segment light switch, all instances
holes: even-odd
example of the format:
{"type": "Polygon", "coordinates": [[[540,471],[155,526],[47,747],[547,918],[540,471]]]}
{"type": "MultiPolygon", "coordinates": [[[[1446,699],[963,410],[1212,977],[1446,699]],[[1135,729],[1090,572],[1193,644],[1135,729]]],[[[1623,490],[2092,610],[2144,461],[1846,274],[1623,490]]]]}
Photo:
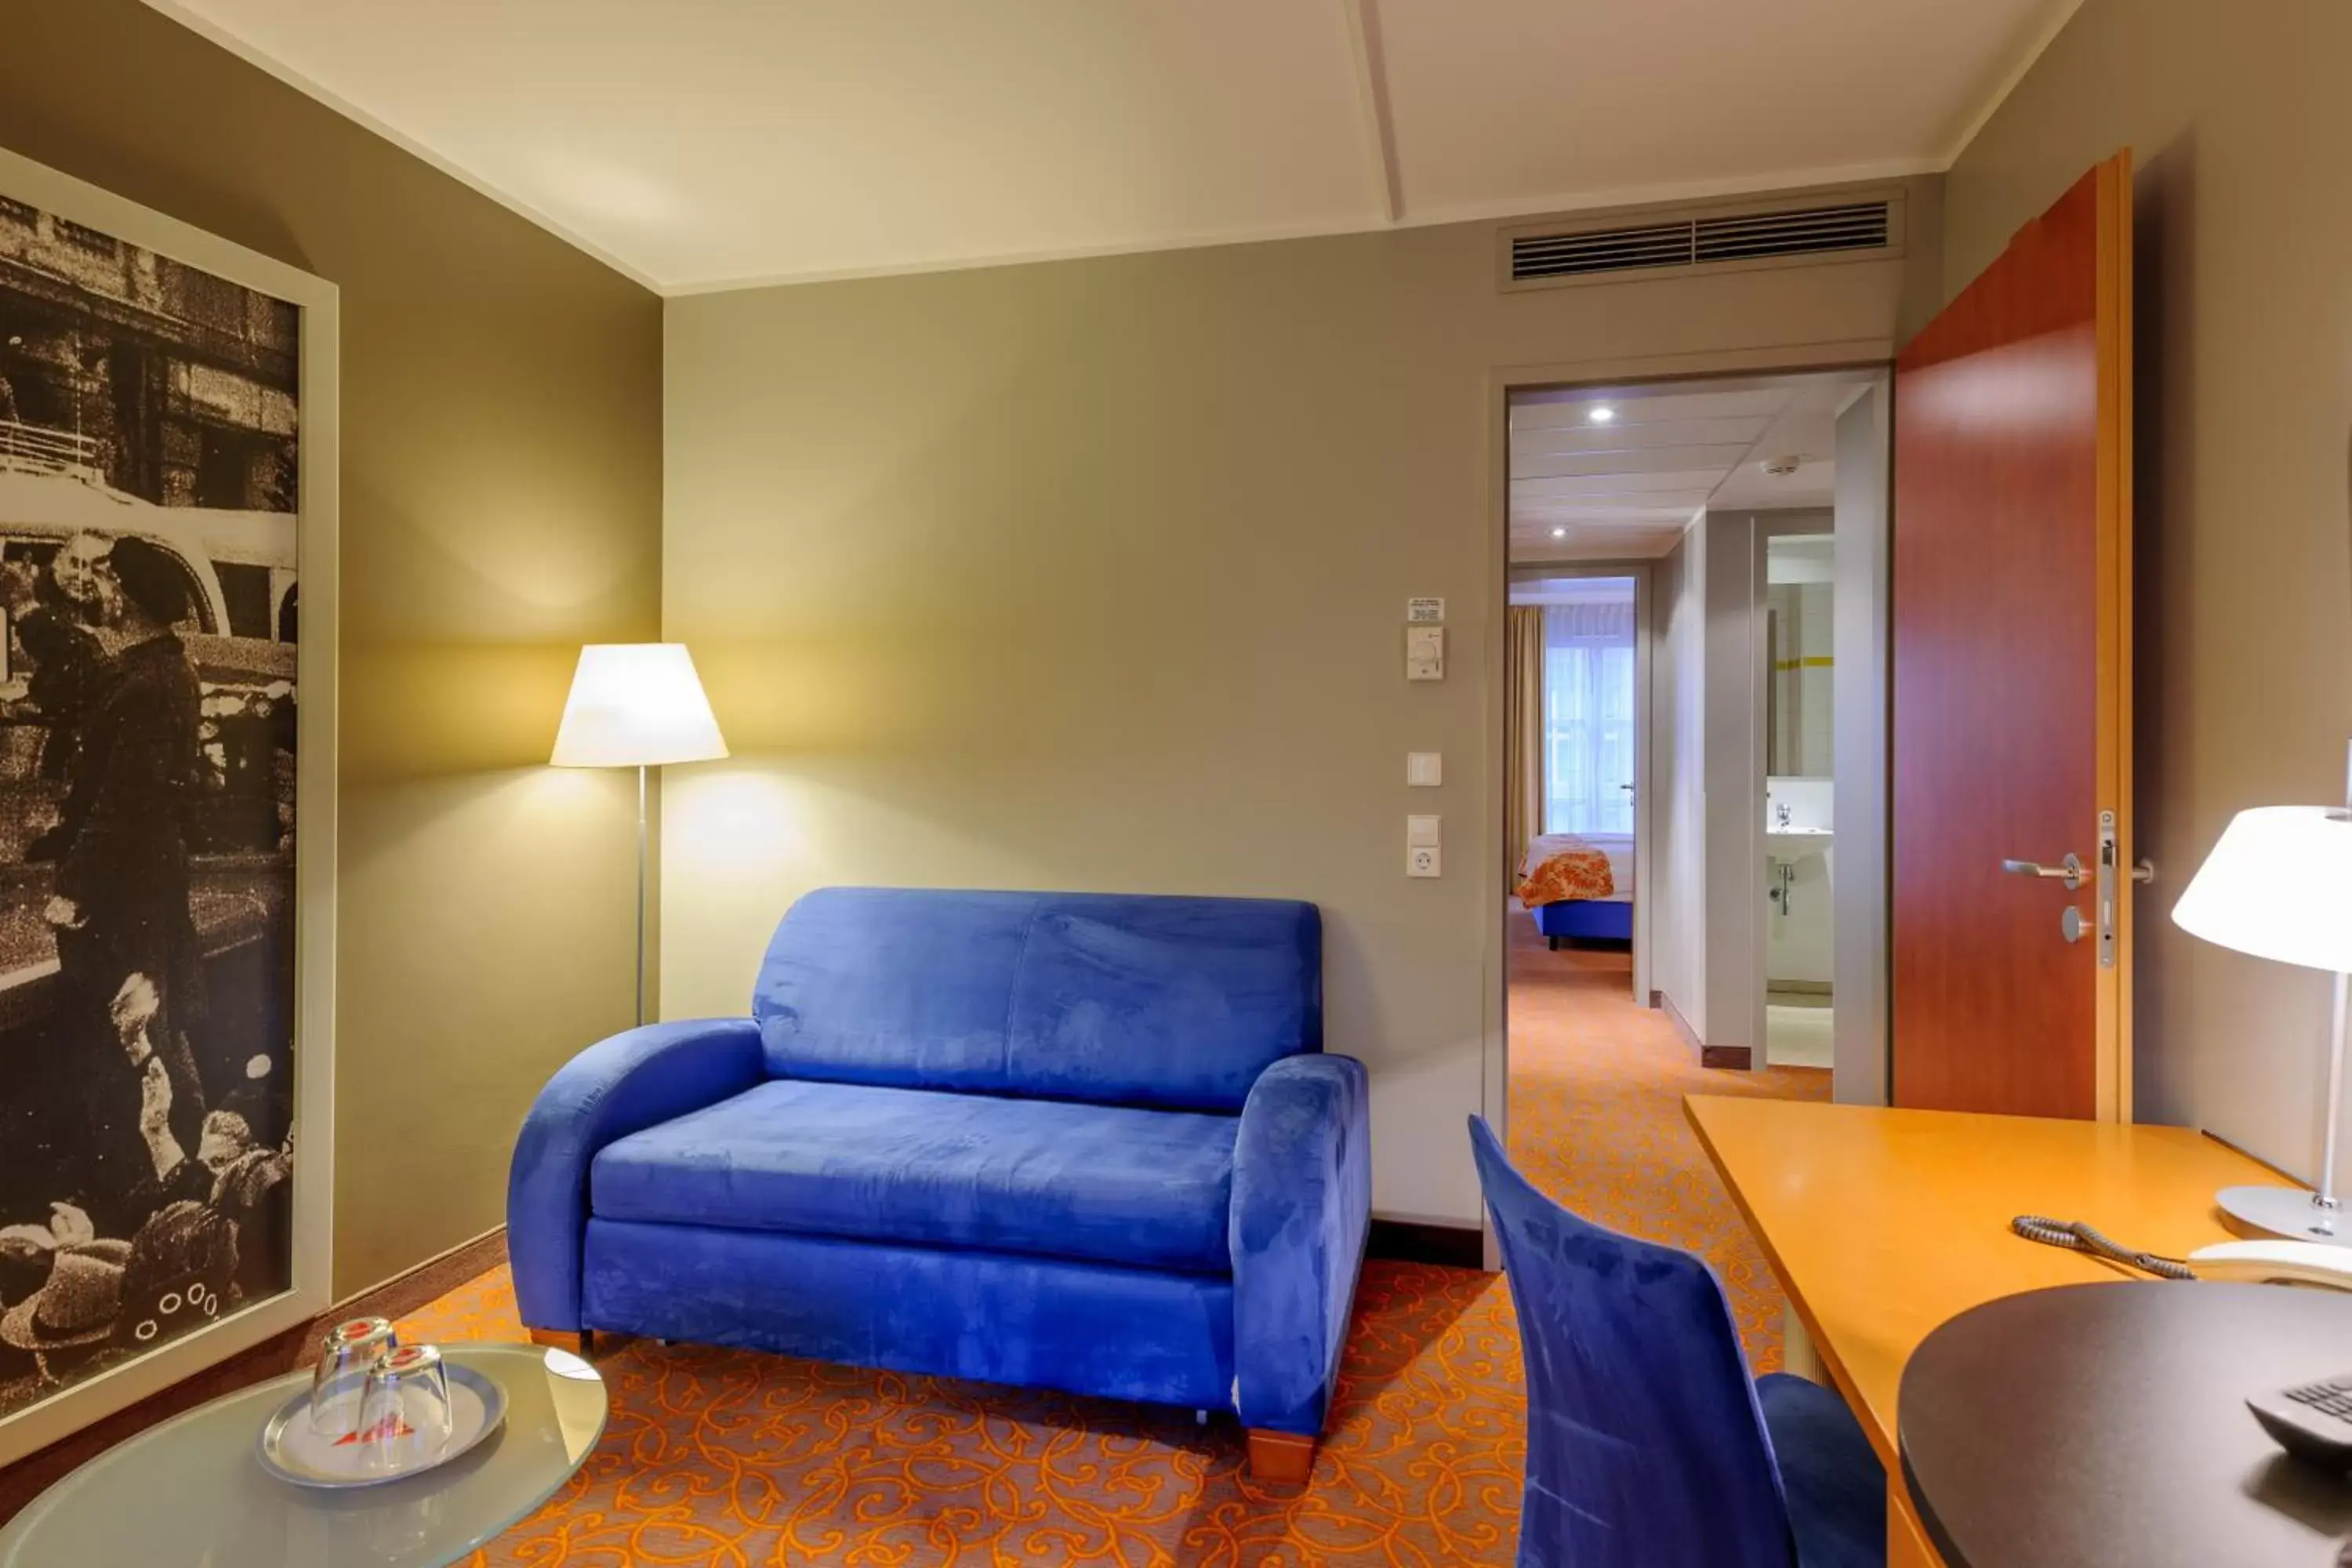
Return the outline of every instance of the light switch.
{"type": "Polygon", "coordinates": [[[1409,815],[1407,818],[1407,841],[1409,846],[1435,847],[1441,843],[1441,818],[1435,815],[1409,815]]]}
{"type": "Polygon", "coordinates": [[[1444,679],[1444,627],[1433,626],[1411,626],[1406,628],[1406,679],[1414,681],[1433,681],[1444,679]]]}
{"type": "Polygon", "coordinates": [[[1432,752],[1408,752],[1406,777],[1407,785],[1416,787],[1435,787],[1442,784],[1443,775],[1442,753],[1432,752]]]}

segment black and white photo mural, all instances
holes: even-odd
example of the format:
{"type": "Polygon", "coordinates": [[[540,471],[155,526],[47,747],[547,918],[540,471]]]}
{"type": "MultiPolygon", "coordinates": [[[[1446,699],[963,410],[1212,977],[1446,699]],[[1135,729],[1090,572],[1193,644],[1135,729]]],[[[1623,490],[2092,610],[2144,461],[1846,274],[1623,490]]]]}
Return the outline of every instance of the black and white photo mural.
{"type": "Polygon", "coordinates": [[[293,1289],[301,1139],[297,1139],[299,743],[305,310],[10,192],[0,178],[0,1420],[293,1289]]]}

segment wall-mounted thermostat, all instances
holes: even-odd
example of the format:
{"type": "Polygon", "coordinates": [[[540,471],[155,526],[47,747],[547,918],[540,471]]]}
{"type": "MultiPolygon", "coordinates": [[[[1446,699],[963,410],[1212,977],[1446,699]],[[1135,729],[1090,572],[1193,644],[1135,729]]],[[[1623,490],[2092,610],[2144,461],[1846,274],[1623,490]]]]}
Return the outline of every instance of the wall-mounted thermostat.
{"type": "Polygon", "coordinates": [[[1409,625],[1439,625],[1444,621],[1444,600],[1441,597],[1414,597],[1408,600],[1407,620],[1409,625]]]}
{"type": "Polygon", "coordinates": [[[1442,626],[1414,626],[1406,628],[1406,679],[1414,681],[1433,681],[1444,679],[1444,632],[1442,626]]]}

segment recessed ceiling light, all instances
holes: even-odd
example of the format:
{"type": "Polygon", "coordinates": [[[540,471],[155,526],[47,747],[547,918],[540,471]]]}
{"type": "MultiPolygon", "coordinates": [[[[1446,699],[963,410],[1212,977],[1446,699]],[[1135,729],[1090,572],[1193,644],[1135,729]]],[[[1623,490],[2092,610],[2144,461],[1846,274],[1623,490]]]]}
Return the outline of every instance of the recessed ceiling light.
{"type": "Polygon", "coordinates": [[[1588,418],[1591,423],[1604,425],[1612,422],[1615,417],[1615,412],[1612,407],[1605,405],[1592,406],[1589,412],[1588,418]]]}
{"type": "Polygon", "coordinates": [[[1563,539],[1567,536],[1568,531],[1565,527],[1555,527],[1551,531],[1551,536],[1556,539],[1563,539]]]}

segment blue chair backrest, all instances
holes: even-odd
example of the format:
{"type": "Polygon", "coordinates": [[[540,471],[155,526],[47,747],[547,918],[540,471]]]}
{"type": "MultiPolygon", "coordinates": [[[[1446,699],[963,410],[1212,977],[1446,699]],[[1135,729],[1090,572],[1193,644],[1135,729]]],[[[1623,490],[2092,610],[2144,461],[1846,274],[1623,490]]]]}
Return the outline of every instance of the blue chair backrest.
{"type": "Polygon", "coordinates": [[[755,985],[752,1008],[772,1076],[1161,1107],[1238,1111],[1255,1079],[1276,1058],[1321,1048],[1320,921],[1314,904],[1270,900],[839,888],[812,891],[794,903],[775,932],[755,985]]]}
{"type": "Polygon", "coordinates": [[[1518,1558],[1519,1568],[1791,1568],[1795,1554],[1780,1479],[1726,1296],[1706,1263],[1680,1250],[1628,1238],[1578,1217],[1540,1193],[1517,1173],[1483,1118],[1470,1118],[1471,1139],[1485,1195],[1496,1222],[1523,1346],[1528,1429],[1527,1479],[1518,1558]]]}

